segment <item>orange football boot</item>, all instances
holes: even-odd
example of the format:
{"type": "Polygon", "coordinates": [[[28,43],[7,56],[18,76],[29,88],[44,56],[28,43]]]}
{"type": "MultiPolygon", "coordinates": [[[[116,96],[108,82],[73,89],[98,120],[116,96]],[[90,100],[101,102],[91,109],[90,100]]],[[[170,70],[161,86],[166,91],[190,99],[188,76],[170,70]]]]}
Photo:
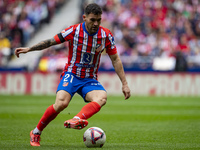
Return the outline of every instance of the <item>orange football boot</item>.
{"type": "Polygon", "coordinates": [[[65,129],[66,128],[81,129],[82,129],[88,125],[88,121],[84,119],[78,119],[74,118],[69,120],[68,120],[64,122],[65,129]]]}
{"type": "Polygon", "coordinates": [[[40,142],[39,144],[40,139],[40,135],[38,134],[33,134],[33,129],[30,133],[30,145],[33,146],[40,146],[40,142]]]}

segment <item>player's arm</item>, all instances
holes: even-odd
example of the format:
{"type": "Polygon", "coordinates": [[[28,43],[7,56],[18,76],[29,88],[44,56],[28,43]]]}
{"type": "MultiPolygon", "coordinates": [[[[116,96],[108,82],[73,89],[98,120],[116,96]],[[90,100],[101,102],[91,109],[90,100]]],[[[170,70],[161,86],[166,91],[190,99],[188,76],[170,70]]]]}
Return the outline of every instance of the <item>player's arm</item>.
{"type": "Polygon", "coordinates": [[[32,46],[33,47],[24,47],[16,48],[15,50],[15,54],[18,58],[19,56],[19,54],[24,53],[26,53],[32,51],[42,50],[51,46],[58,44],[55,40],[56,39],[52,38],[50,39],[49,39],[42,41],[37,44],[32,46]]]}
{"type": "Polygon", "coordinates": [[[119,59],[119,55],[117,53],[113,55],[109,55],[110,58],[112,62],[113,66],[115,70],[115,71],[119,77],[122,83],[122,90],[124,94],[125,98],[126,99],[127,99],[131,96],[130,91],[125,75],[123,66],[120,57],[119,59]]]}

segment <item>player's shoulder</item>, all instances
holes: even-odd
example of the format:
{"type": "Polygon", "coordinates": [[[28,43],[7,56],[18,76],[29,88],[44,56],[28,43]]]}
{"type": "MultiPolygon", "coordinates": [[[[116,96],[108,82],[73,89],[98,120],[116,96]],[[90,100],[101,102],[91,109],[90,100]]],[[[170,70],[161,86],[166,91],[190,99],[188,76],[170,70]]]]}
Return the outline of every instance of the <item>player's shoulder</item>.
{"type": "Polygon", "coordinates": [[[100,29],[106,32],[107,33],[111,33],[111,31],[109,29],[102,26],[100,26],[100,29]]]}
{"type": "Polygon", "coordinates": [[[76,28],[80,25],[82,24],[80,23],[78,24],[76,24],[68,26],[65,30],[70,30],[68,29],[72,30],[76,30],[76,28]]]}
{"type": "Polygon", "coordinates": [[[100,26],[100,29],[104,31],[106,34],[106,36],[112,35],[111,31],[109,29],[102,26],[100,26]]]}
{"type": "Polygon", "coordinates": [[[82,24],[83,23],[77,23],[79,24],[70,25],[75,28],[76,28],[82,24]]]}

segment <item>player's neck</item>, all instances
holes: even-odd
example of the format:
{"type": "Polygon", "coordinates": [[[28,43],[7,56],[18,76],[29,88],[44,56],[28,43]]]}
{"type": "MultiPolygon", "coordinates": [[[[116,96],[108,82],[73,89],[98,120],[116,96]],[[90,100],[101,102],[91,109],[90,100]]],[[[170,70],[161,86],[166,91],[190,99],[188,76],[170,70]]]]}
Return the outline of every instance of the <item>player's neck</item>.
{"type": "MultiPolygon", "coordinates": [[[[88,30],[85,22],[83,22],[82,26],[84,30],[87,34],[91,36],[95,35],[98,31],[94,33],[90,33],[90,31],[88,30]]],[[[98,28],[98,30],[99,30],[99,29],[98,28]]]]}

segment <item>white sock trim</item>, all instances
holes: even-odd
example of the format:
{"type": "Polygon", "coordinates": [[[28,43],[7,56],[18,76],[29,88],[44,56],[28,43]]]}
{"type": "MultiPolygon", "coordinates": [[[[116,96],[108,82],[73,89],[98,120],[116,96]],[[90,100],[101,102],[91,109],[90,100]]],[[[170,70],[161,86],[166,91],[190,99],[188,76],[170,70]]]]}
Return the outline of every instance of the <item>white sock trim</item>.
{"type": "Polygon", "coordinates": [[[80,117],[76,116],[72,117],[75,119],[80,119],[80,117]]]}
{"type": "Polygon", "coordinates": [[[36,127],[33,131],[33,134],[41,134],[43,132],[41,131],[36,127]]]}

